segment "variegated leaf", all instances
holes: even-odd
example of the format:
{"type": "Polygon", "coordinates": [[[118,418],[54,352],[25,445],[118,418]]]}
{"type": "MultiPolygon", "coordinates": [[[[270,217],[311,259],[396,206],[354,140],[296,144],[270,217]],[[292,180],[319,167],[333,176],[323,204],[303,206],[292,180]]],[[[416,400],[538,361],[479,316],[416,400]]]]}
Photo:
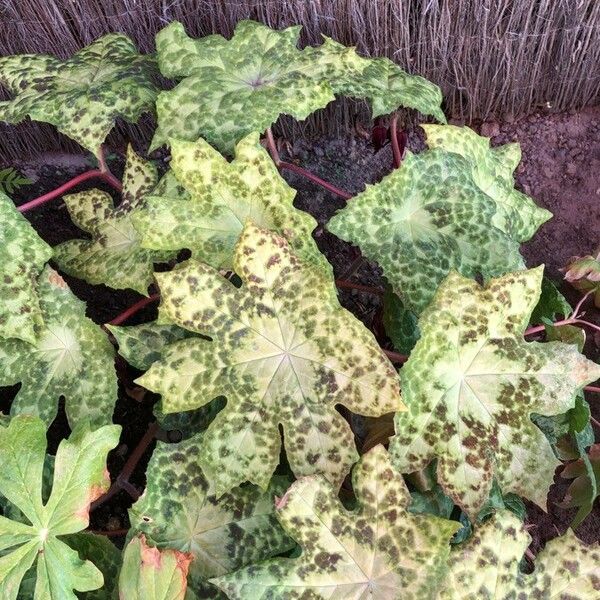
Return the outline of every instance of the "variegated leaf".
{"type": "Polygon", "coordinates": [[[463,156],[451,150],[440,147],[415,155],[408,152],[401,167],[373,186],[369,186],[329,221],[327,228],[340,238],[358,245],[367,257],[379,263],[386,277],[407,308],[418,313],[426,307],[442,279],[453,269],[468,277],[482,275],[485,279],[525,267],[519,251],[519,241],[534,232],[551,214],[538,208],[525,196],[516,192],[509,194],[507,180],[495,174],[504,172],[490,159],[490,167],[483,159],[478,163],[466,149],[463,156]]]}
{"type": "Polygon", "coordinates": [[[156,274],[162,294],[161,312],[170,322],[209,337],[212,341],[197,338],[180,341],[168,347],[161,359],[137,382],[151,390],[162,394],[165,413],[194,409],[221,395],[227,396],[227,404],[207,430],[202,448],[201,467],[214,483],[219,496],[247,479],[265,489],[279,460],[280,447],[279,424],[283,427],[287,457],[296,476],[322,472],[336,485],[342,481],[357,456],[350,427],[335,409],[339,403],[360,414],[374,416],[401,409],[398,376],[370,333],[352,314],[340,307],[332,278],[319,267],[298,259],[285,239],[247,222],[236,248],[233,264],[243,283],[239,289],[209,266],[191,261],[169,273],[156,274]]]}
{"type": "Polygon", "coordinates": [[[27,220],[17,210],[9,197],[0,192],[0,299],[0,338],[17,338],[30,343],[35,343],[36,339],[35,332],[43,323],[37,290],[37,278],[44,265],[52,257],[52,249],[40,238],[27,220]]]}
{"type": "Polygon", "coordinates": [[[421,336],[403,369],[403,396],[410,411],[396,414],[396,435],[390,444],[395,465],[403,472],[419,471],[436,457],[438,479],[447,494],[474,519],[486,500],[495,476],[503,493],[512,492],[525,497],[545,508],[547,494],[558,462],[547,439],[531,420],[532,413],[549,416],[564,413],[574,406],[577,391],[600,376],[600,366],[586,359],[575,346],[557,342],[542,343],[525,341],[522,336],[539,297],[543,267],[494,278],[484,287],[452,271],[440,285],[432,302],[419,320],[421,336]]]}
{"type": "Polygon", "coordinates": [[[449,540],[459,527],[459,523],[428,515],[414,515],[407,511],[410,495],[401,475],[395,472],[383,446],[377,446],[362,457],[353,472],[353,487],[358,503],[357,510],[347,511],[339,500],[336,491],[324,477],[314,476],[303,478],[296,482],[277,503],[277,515],[283,527],[301,545],[302,553],[298,558],[276,558],[212,580],[217,585],[226,592],[230,599],[269,598],[273,600],[328,599],[361,600],[432,599],[447,570],[446,562],[450,552],[449,540]]]}
{"type": "Polygon", "coordinates": [[[600,308],[600,248],[595,255],[589,255],[581,257],[574,257],[563,270],[565,274],[564,278],[574,287],[584,293],[593,292],[593,296],[595,305],[600,308]]]}
{"type": "Polygon", "coordinates": [[[129,146],[123,182],[123,201],[115,208],[110,194],[96,189],[65,196],[64,200],[71,216],[76,225],[90,234],[91,239],[79,239],[63,242],[54,248],[54,260],[63,272],[82,279],[92,284],[103,284],[116,289],[131,288],[146,296],[148,287],[153,280],[153,263],[167,261],[175,257],[176,253],[163,251],[149,250],[141,247],[140,238],[132,223],[132,216],[144,207],[146,197],[156,185],[158,180],[156,169],[152,163],[144,161],[129,146]]]}
{"type": "Polygon", "coordinates": [[[53,124],[62,132],[96,155],[117,118],[135,122],[143,112],[153,111],[158,89],[153,81],[157,73],[155,61],[152,56],[139,54],[133,42],[126,35],[114,33],[104,36],[64,61],[51,56],[30,54],[0,57],[0,80],[14,97],[9,101],[0,102],[0,120],[17,123],[28,117],[53,124]]]}
{"type": "Polygon", "coordinates": [[[91,562],[82,560],[76,551],[59,538],[82,531],[88,526],[90,504],[106,490],[110,483],[106,469],[106,455],[118,443],[120,427],[115,425],[105,426],[93,432],[86,423],[79,424],[68,439],[61,442],[56,455],[52,490],[46,503],[42,502],[42,473],[46,450],[46,425],[36,417],[18,416],[12,419],[7,427],[0,427],[0,493],[25,515],[23,522],[0,516],[0,594],[3,600],[16,600],[24,576],[35,563],[37,567],[33,600],[77,600],[74,591],[84,592],[100,588],[103,584],[103,575],[91,562]]]}
{"type": "Polygon", "coordinates": [[[445,121],[440,108],[442,96],[438,87],[420,77],[409,75],[387,58],[369,59],[358,56],[353,48],[347,48],[329,39],[319,48],[298,49],[299,25],[278,32],[259,23],[245,20],[238,23],[231,41],[215,34],[194,41],[187,36],[181,23],[171,23],[156,36],[160,69],[166,77],[183,79],[173,90],[160,92],[157,103],[159,126],[152,144],[154,149],[172,138],[193,141],[202,137],[222,152],[231,155],[237,142],[253,131],[263,132],[283,113],[302,120],[316,110],[324,107],[339,94],[372,99],[374,114],[390,113],[401,105],[412,107],[445,121]]]}
{"type": "Polygon", "coordinates": [[[172,171],[189,195],[182,196],[172,184],[163,184],[164,194],[154,194],[148,199],[145,207],[133,216],[134,224],[141,236],[143,247],[158,250],[171,250],[190,249],[193,257],[217,268],[232,269],[234,248],[246,220],[250,219],[258,225],[274,231],[287,238],[298,255],[302,258],[331,269],[310,235],[318,224],[313,217],[293,206],[295,190],[288,186],[264,148],[259,144],[258,134],[254,133],[241,140],[236,148],[236,158],[230,163],[202,139],[192,142],[171,140],[172,171]]]}
{"type": "Polygon", "coordinates": [[[454,547],[450,559],[450,570],[438,600],[514,600],[518,599],[555,600],[596,600],[600,595],[600,549],[598,545],[585,547],[570,530],[562,536],[551,540],[536,558],[534,574],[525,574],[519,570],[519,563],[531,540],[520,520],[509,511],[501,511],[477,528],[473,536],[462,544],[454,547]]]}
{"type": "Polygon", "coordinates": [[[38,416],[49,426],[55,418],[60,397],[64,395],[66,413],[71,427],[86,418],[95,426],[110,423],[117,396],[117,381],[114,366],[114,350],[107,336],[100,327],[85,316],[85,303],[76,298],[61,277],[47,266],[38,279],[38,289],[44,326],[38,330],[37,341],[33,345],[16,339],[0,340],[0,385],[22,384],[11,406],[11,414],[33,414],[38,416]]]}
{"type": "Polygon", "coordinates": [[[253,485],[236,488],[221,497],[216,497],[214,486],[204,475],[199,465],[202,453],[202,434],[197,434],[192,438],[176,444],[158,443],[147,469],[147,486],[145,492],[129,511],[132,534],[143,533],[151,543],[161,549],[172,549],[187,553],[193,557],[189,574],[190,588],[201,598],[221,597],[220,591],[206,581],[211,577],[224,575],[248,564],[264,560],[292,548],[294,544],[281,529],[274,514],[274,494],[281,494],[285,491],[286,481],[276,477],[266,493],[253,485]]]}
{"type": "Polygon", "coordinates": [[[169,549],[162,551],[146,544],[146,538],[142,535],[133,539],[124,550],[123,565],[119,579],[119,598],[126,600],[184,600],[187,587],[187,577],[192,555],[169,549]]]}

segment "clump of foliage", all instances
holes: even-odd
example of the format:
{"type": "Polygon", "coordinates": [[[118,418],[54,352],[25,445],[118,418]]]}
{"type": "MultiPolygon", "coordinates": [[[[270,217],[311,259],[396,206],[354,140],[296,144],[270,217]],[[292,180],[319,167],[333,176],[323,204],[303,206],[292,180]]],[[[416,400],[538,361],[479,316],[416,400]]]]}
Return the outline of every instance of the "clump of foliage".
{"type": "Polygon", "coordinates": [[[26,117],[51,123],[95,155],[100,166],[19,207],[0,192],[0,386],[20,385],[7,415],[0,414],[0,595],[8,600],[215,599],[370,598],[374,599],[599,598],[600,548],[582,544],[571,531],[549,542],[536,559],[533,574],[521,568],[529,543],[522,497],[544,508],[556,467],[570,459],[562,478],[573,479],[563,506],[578,508],[574,527],[586,518],[598,494],[598,451],[583,390],[600,376],[600,366],[584,356],[585,328],[599,328],[583,318],[585,301],[598,295],[598,256],[573,259],[565,278],[584,294],[574,310],[539,267],[527,270],[519,249],[552,215],[513,186],[521,151],[516,143],[495,147],[466,127],[424,124],[428,149],[403,155],[395,110],[406,106],[445,123],[440,88],[383,58],[365,58],[328,37],[317,47],[298,48],[299,27],[276,31],[252,21],[241,21],[230,40],[214,35],[193,41],[176,22],[157,35],[157,57],[139,54],[128,37],[109,34],[66,60],[30,55],[0,58],[0,78],[14,97],[0,104],[0,119],[16,123],[26,117]],[[303,119],[338,96],[367,99],[375,117],[389,115],[395,171],[354,197],[279,157],[271,126],[283,114],[303,119]],[[339,304],[337,287],[368,287],[334,279],[332,268],[312,237],[317,220],[294,206],[295,191],[280,174],[285,169],[296,171],[348,201],[325,226],[379,264],[386,278],[383,324],[396,350],[387,349],[358,318],[339,304]],[[101,145],[117,119],[135,121],[145,111],[156,111],[158,123],[152,146],[169,145],[171,165],[161,177],[155,165],[129,148],[121,182],[107,168],[101,145]],[[120,376],[130,397],[160,394],[156,417],[119,474],[107,454],[119,443],[120,427],[112,424],[120,376]],[[23,215],[89,179],[102,179],[115,193],[93,188],[63,196],[70,218],[85,234],[50,248],[23,215]],[[95,322],[49,261],[65,275],[114,289],[133,289],[146,297],[103,327],[95,322]],[[91,513],[121,491],[133,497],[123,550],[89,527],[91,513]],[[143,494],[128,480],[154,438],[161,437],[146,468],[143,494]],[[121,324],[141,307],[160,298],[159,318],[133,326],[121,324]],[[71,434],[53,451],[54,424],[62,400],[71,434]],[[177,85],[165,91],[157,85],[157,68],[177,85]],[[142,373],[129,387],[123,360],[142,373]],[[366,442],[355,423],[370,423],[366,442]],[[115,369],[115,343],[121,356],[115,369]]]}

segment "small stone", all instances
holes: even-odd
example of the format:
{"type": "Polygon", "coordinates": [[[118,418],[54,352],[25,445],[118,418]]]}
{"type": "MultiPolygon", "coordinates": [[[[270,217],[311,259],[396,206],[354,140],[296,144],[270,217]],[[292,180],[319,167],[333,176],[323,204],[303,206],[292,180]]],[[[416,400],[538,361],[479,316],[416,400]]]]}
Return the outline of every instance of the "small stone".
{"type": "Polygon", "coordinates": [[[574,162],[569,162],[566,167],[566,172],[571,176],[573,176],[577,174],[578,170],[577,166],[574,162]]]}
{"type": "Polygon", "coordinates": [[[500,128],[498,122],[485,122],[481,125],[480,132],[481,136],[492,138],[497,136],[500,132],[500,128]]]}

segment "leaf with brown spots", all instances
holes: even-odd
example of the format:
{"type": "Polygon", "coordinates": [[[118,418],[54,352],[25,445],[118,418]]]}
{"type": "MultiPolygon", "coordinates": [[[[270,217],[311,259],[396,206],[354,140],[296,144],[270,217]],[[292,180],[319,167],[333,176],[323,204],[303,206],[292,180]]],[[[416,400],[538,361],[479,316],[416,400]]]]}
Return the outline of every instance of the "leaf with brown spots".
{"type": "Polygon", "coordinates": [[[279,461],[281,442],[278,425],[282,425],[287,457],[296,476],[322,473],[338,486],[357,457],[352,430],[335,408],[338,403],[359,414],[374,416],[402,409],[398,375],[369,330],[339,304],[333,279],[319,266],[301,261],[284,238],[247,222],[234,254],[234,267],[243,284],[238,288],[209,266],[191,260],[171,272],[155,274],[161,289],[161,318],[212,339],[190,338],[168,346],[161,357],[137,383],[162,395],[162,408],[165,413],[187,411],[204,405],[219,395],[227,397],[227,404],[206,431],[200,462],[202,469],[215,484],[217,496],[248,480],[265,489],[279,461]]]}
{"type": "Polygon", "coordinates": [[[531,540],[520,520],[509,511],[500,511],[476,529],[474,535],[467,541],[453,548],[450,558],[450,571],[445,579],[445,584],[439,595],[438,600],[513,600],[517,599],[556,600],[597,600],[600,596],[600,549],[599,545],[587,546],[580,542],[570,530],[560,537],[551,540],[535,559],[535,571],[530,575],[519,570],[519,563],[531,540]]]}
{"type": "Polygon", "coordinates": [[[600,308],[600,249],[598,249],[595,255],[591,255],[580,257],[574,257],[563,270],[565,274],[564,278],[574,287],[580,291],[585,293],[592,292],[595,305],[600,308]]]}
{"type": "Polygon", "coordinates": [[[302,552],[298,558],[276,558],[212,580],[233,600],[255,598],[268,598],[272,600],[318,599],[371,600],[431,600],[447,571],[447,560],[450,553],[449,540],[461,525],[430,515],[415,515],[408,512],[410,495],[401,475],[395,471],[383,446],[377,446],[362,457],[353,471],[353,486],[359,506],[355,511],[346,510],[339,500],[336,491],[324,477],[312,476],[299,479],[277,503],[277,515],[283,527],[301,546],[302,552]]]}
{"type": "Polygon", "coordinates": [[[177,551],[172,549],[160,550],[147,544],[145,536],[141,535],[132,539],[125,549],[123,559],[123,564],[119,578],[119,597],[125,600],[183,600],[186,595],[188,569],[193,558],[191,554],[177,551]]]}
{"type": "Polygon", "coordinates": [[[150,55],[140,55],[133,42],[126,35],[114,33],[102,37],[64,61],[52,56],[29,54],[0,57],[0,81],[14,98],[0,103],[0,120],[18,124],[28,116],[33,120],[48,122],[96,155],[117,119],[136,122],[143,112],[153,111],[158,89],[154,81],[157,74],[155,59],[150,55]]]}
{"type": "Polygon", "coordinates": [[[140,236],[135,229],[132,222],[133,215],[144,208],[147,196],[156,185],[158,178],[154,164],[141,159],[129,145],[123,181],[123,199],[115,209],[110,193],[95,189],[65,196],[64,200],[74,223],[90,235],[91,239],[77,239],[64,242],[54,248],[54,259],[61,270],[69,275],[83,279],[92,284],[103,284],[116,289],[133,289],[146,296],[148,287],[153,280],[153,263],[165,262],[175,257],[176,253],[163,250],[149,250],[142,247],[140,236]]]}
{"type": "Polygon", "coordinates": [[[23,516],[22,521],[0,516],[0,597],[4,600],[16,600],[24,575],[36,564],[36,579],[33,600],[77,600],[74,590],[82,592],[100,589],[104,583],[102,573],[89,561],[81,559],[77,551],[60,539],[83,530],[88,526],[90,504],[108,488],[110,482],[106,468],[107,453],[118,444],[121,426],[111,425],[92,431],[87,423],[78,424],[68,439],[60,442],[55,458],[52,488],[47,502],[42,501],[43,470],[46,453],[46,426],[39,418],[27,416],[15,416],[6,427],[0,427],[0,492],[23,516]]]}
{"type": "Polygon", "coordinates": [[[395,426],[396,434],[391,443],[391,451],[396,466],[403,472],[419,471],[437,457],[437,478],[447,494],[474,519],[488,497],[495,477],[504,495],[510,492],[526,497],[545,509],[547,495],[558,462],[547,439],[531,420],[532,413],[548,416],[565,413],[575,405],[576,394],[582,387],[600,377],[600,367],[580,354],[575,346],[557,342],[541,343],[524,341],[523,335],[531,313],[539,298],[543,267],[517,272],[492,280],[484,287],[454,272],[450,273],[439,287],[432,302],[419,319],[421,336],[402,371],[403,397],[410,410],[396,415],[395,426]]]}

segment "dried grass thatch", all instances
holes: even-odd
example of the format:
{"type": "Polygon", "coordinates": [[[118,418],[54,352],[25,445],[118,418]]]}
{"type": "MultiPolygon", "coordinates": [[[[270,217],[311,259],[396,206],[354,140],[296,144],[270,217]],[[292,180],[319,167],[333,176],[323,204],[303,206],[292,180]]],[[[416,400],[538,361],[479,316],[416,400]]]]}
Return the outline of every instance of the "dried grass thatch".
{"type": "MultiPolygon", "coordinates": [[[[153,50],[155,33],[172,20],[182,20],[190,33],[197,36],[215,32],[230,35],[237,21],[244,18],[256,19],[277,28],[297,23],[304,24],[304,43],[318,43],[321,33],[358,48],[364,54],[389,56],[409,71],[422,74],[441,86],[446,96],[446,110],[452,117],[467,120],[521,115],[542,106],[557,110],[577,108],[597,101],[600,95],[600,2],[594,0],[118,0],[0,0],[0,53],[45,52],[65,57],[108,31],[121,31],[131,36],[143,51],[153,50]]],[[[19,154],[27,146],[55,146],[59,138],[48,128],[25,124],[17,130],[3,128],[0,132],[0,155],[19,154]]],[[[304,132],[333,131],[346,125],[365,112],[359,103],[344,102],[313,118],[300,129],[304,132]]]]}

